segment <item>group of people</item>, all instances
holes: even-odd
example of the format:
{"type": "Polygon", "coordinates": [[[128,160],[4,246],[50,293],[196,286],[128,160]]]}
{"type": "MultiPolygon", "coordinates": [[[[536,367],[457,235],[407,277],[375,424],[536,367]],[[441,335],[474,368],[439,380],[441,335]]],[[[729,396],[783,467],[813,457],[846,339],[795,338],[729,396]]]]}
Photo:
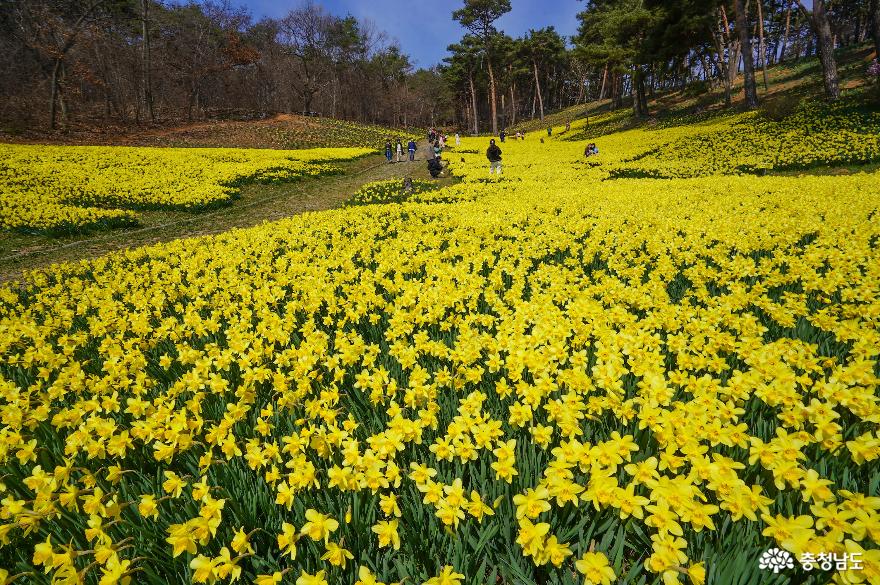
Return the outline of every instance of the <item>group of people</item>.
{"type": "MultiPolygon", "coordinates": [[[[441,130],[431,127],[427,134],[427,138],[430,144],[434,144],[439,143],[441,148],[445,148],[448,142],[448,135],[441,130]]],[[[456,146],[460,146],[461,140],[460,134],[457,131],[454,136],[455,144],[456,146]]]]}
{"type": "MultiPolygon", "coordinates": [[[[404,149],[403,144],[400,138],[398,138],[394,146],[390,140],[385,141],[385,155],[388,163],[394,162],[393,160],[396,151],[396,162],[402,162],[404,159],[404,149]]],[[[417,148],[416,143],[413,139],[410,139],[407,145],[406,149],[408,153],[408,161],[413,162],[415,159],[415,153],[417,148]]]]}
{"type": "MultiPolygon", "coordinates": [[[[429,147],[428,156],[428,170],[432,178],[437,178],[442,175],[444,168],[442,153],[447,144],[448,138],[446,134],[435,128],[430,128],[427,134],[429,147]]],[[[489,174],[502,174],[502,152],[493,137],[486,152],[486,156],[490,163],[489,174]]],[[[404,158],[402,141],[398,138],[394,146],[390,140],[386,141],[385,148],[386,159],[389,163],[394,162],[395,152],[397,162],[401,162],[404,158]]],[[[411,138],[407,145],[408,161],[414,161],[417,148],[416,142],[411,138]]],[[[599,151],[595,143],[587,143],[584,152],[585,157],[597,155],[599,151]]],[[[517,140],[525,140],[525,132],[517,131],[515,136],[517,140]]],[[[500,142],[504,142],[507,137],[507,132],[503,130],[499,134],[500,142]]],[[[456,133],[454,137],[456,147],[460,146],[461,140],[460,134],[456,133]]],[[[552,135],[552,127],[547,128],[548,137],[552,135]]],[[[570,124],[566,124],[566,131],[570,130],[570,124]]]]}
{"type": "MultiPolygon", "coordinates": [[[[429,173],[435,178],[441,175],[444,167],[442,159],[442,153],[448,142],[448,137],[443,131],[431,127],[427,133],[428,147],[427,159],[429,173]]],[[[390,139],[386,141],[384,149],[387,163],[407,161],[415,161],[415,156],[418,147],[414,139],[409,140],[404,150],[404,144],[399,137],[394,144],[390,139]]],[[[461,139],[460,134],[456,133],[454,137],[456,146],[460,145],[461,139]]]]}
{"type": "MultiPolygon", "coordinates": [[[[429,145],[428,170],[432,178],[437,178],[443,174],[444,167],[442,159],[442,153],[447,144],[448,138],[446,134],[442,131],[432,127],[428,130],[427,137],[429,145]]],[[[456,146],[460,145],[460,136],[457,132],[455,135],[455,142],[456,146]]]]}
{"type": "MultiPolygon", "coordinates": [[[[507,134],[506,130],[502,129],[499,135],[500,142],[504,143],[508,135],[507,134]]],[[[518,140],[525,140],[525,131],[517,131],[514,137],[518,140]]]]}
{"type": "MultiPolygon", "coordinates": [[[[486,156],[490,163],[489,173],[501,175],[502,171],[502,166],[501,159],[502,152],[500,148],[496,143],[495,139],[491,139],[486,152],[486,156]]],[[[588,143],[585,148],[584,153],[585,157],[589,157],[600,153],[595,143],[588,143]]],[[[501,142],[504,142],[506,134],[503,130],[499,135],[501,142]]],[[[517,132],[517,139],[524,139],[524,134],[517,132]]],[[[551,135],[552,131],[551,128],[548,128],[548,135],[551,135]]],[[[567,125],[566,130],[570,130],[570,125],[567,125]]],[[[543,138],[540,140],[543,142],[543,138]]]]}

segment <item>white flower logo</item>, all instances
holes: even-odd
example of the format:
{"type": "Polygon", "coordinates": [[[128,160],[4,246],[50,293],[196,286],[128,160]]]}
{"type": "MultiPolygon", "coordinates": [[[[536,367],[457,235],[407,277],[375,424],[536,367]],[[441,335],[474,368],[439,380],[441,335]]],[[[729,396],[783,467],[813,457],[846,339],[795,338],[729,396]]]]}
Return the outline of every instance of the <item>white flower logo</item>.
{"type": "Polygon", "coordinates": [[[793,558],[787,551],[776,548],[772,548],[764,552],[761,556],[759,562],[759,568],[763,570],[772,569],[775,574],[780,572],[780,570],[793,568],[793,558]]]}

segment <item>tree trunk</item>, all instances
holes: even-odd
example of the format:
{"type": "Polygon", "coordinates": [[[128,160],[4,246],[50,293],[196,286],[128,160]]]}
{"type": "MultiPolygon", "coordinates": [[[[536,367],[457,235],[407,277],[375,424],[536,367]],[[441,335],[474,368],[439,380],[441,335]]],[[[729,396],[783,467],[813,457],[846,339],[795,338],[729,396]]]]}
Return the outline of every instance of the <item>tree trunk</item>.
{"type": "Polygon", "coordinates": [[[728,77],[728,83],[731,87],[736,79],[738,72],[739,51],[742,44],[733,40],[730,36],[730,26],[728,17],[723,3],[720,7],[720,11],[722,19],[723,28],[722,33],[725,46],[727,50],[727,55],[726,70],[728,77]]]}
{"type": "MultiPolygon", "coordinates": [[[[404,80],[404,89],[403,112],[403,122],[404,128],[408,128],[408,107],[409,103],[408,94],[408,84],[404,80]]],[[[334,104],[334,111],[335,109],[335,102],[334,104]]],[[[335,93],[334,95],[334,101],[335,99],[335,93]]],[[[335,110],[334,112],[334,118],[335,116],[335,110]]],[[[433,110],[432,112],[432,118],[433,116],[433,110]]]]}
{"type": "Polygon", "coordinates": [[[615,110],[621,107],[623,103],[623,95],[624,91],[623,84],[623,75],[615,71],[612,76],[612,82],[611,109],[615,110]]]}
{"type": "Polygon", "coordinates": [[[712,86],[710,73],[710,69],[705,54],[700,54],[700,61],[703,73],[703,78],[707,85],[710,89],[712,86]]]}
{"type": "Polygon", "coordinates": [[[469,72],[469,84],[470,88],[473,113],[473,125],[474,135],[479,135],[478,120],[478,111],[476,91],[475,89],[472,72],[469,72]]]}
{"type": "Polygon", "coordinates": [[[604,67],[602,80],[600,92],[599,97],[599,101],[603,100],[605,95],[606,84],[608,73],[608,64],[607,61],[604,67]]]}
{"type": "Polygon", "coordinates": [[[58,85],[58,101],[60,108],[62,125],[66,127],[68,120],[68,108],[64,93],[64,83],[66,80],[66,68],[64,63],[62,60],[60,71],[61,79],[58,85]]]}
{"type": "Polygon", "coordinates": [[[492,132],[494,136],[498,133],[497,120],[497,110],[496,87],[495,79],[491,61],[488,57],[488,52],[487,55],[487,66],[490,84],[490,99],[492,122],[492,132]]]}
{"type": "Polygon", "coordinates": [[[873,35],[875,51],[875,58],[880,59],[880,0],[873,0],[872,5],[872,9],[873,35]]]}
{"type": "Polygon", "coordinates": [[[191,87],[188,101],[187,114],[187,118],[188,122],[193,122],[193,113],[197,98],[197,90],[195,87],[191,87]]]}
{"type": "Polygon", "coordinates": [[[759,35],[759,53],[765,91],[769,91],[769,87],[767,73],[766,53],[764,39],[764,25],[762,4],[764,0],[757,0],[758,31],[759,35]]]}
{"type": "Polygon", "coordinates": [[[506,106],[505,102],[506,96],[505,92],[501,92],[500,116],[501,118],[501,129],[504,130],[507,126],[506,106]]]}
{"type": "Polygon", "coordinates": [[[633,81],[631,89],[632,104],[633,112],[634,117],[639,118],[641,117],[640,102],[636,94],[635,88],[636,86],[635,80],[636,72],[635,67],[631,75],[633,81]]]}
{"type": "Polygon", "coordinates": [[[539,106],[539,112],[540,120],[543,121],[544,119],[544,107],[539,78],[537,65],[535,60],[533,58],[533,68],[535,83],[536,93],[539,106]]]}
{"type": "Polygon", "coordinates": [[[640,102],[640,108],[643,116],[649,116],[650,114],[648,106],[646,91],[645,87],[644,72],[640,70],[638,77],[637,90],[637,96],[640,102]]]}
{"type": "Polygon", "coordinates": [[[51,75],[50,90],[50,129],[55,131],[56,127],[58,86],[58,79],[61,62],[60,58],[56,58],[51,75]]]}
{"type": "Polygon", "coordinates": [[[728,108],[731,104],[731,85],[730,75],[728,71],[729,67],[729,62],[725,56],[724,46],[725,40],[725,35],[717,31],[713,31],[712,37],[715,43],[718,57],[718,71],[723,83],[724,88],[725,104],[728,108]]]}
{"type": "MultiPolygon", "coordinates": [[[[812,13],[809,18],[816,37],[823,74],[823,80],[826,94],[829,99],[836,100],[839,96],[839,84],[836,60],[834,54],[834,41],[828,16],[826,11],[825,0],[814,0],[812,13]]],[[[806,12],[803,3],[799,0],[800,9],[806,12]]]]}
{"type": "Polygon", "coordinates": [[[56,102],[60,100],[62,106],[63,114],[66,118],[66,106],[61,95],[61,89],[59,86],[59,77],[63,63],[64,56],[69,52],[74,45],[81,27],[92,11],[102,4],[106,0],[95,0],[87,7],[69,30],[65,43],[59,49],[54,58],[54,61],[50,84],[50,129],[54,130],[56,126],[57,105],[56,102]]]}
{"type": "MultiPolygon", "coordinates": [[[[870,17],[870,12],[866,15],[860,15],[858,21],[857,26],[853,34],[851,44],[862,44],[867,38],[868,20],[870,17]]],[[[870,3],[868,9],[870,10],[870,3]]]]}
{"type": "Polygon", "coordinates": [[[785,59],[785,55],[787,47],[790,31],[791,4],[788,4],[786,8],[785,23],[784,34],[782,39],[781,48],[778,61],[779,63],[783,63],[785,59]]]}
{"type": "Polygon", "coordinates": [[[142,98],[145,115],[151,122],[155,122],[155,116],[153,106],[153,100],[151,88],[151,46],[149,30],[149,4],[150,0],[142,0],[142,56],[141,71],[142,77],[141,81],[142,85],[142,98]]]}
{"type": "Polygon", "coordinates": [[[747,109],[755,109],[758,105],[752,49],[745,4],[745,0],[735,0],[736,22],[736,27],[738,31],[741,48],[743,63],[744,86],[745,102],[747,109]]]}
{"type": "Polygon", "coordinates": [[[515,125],[516,121],[516,109],[515,86],[515,82],[511,82],[510,90],[511,104],[511,126],[515,125]]]}
{"type": "Polygon", "coordinates": [[[632,72],[632,85],[633,107],[633,112],[636,117],[643,117],[648,115],[647,100],[646,100],[644,80],[644,73],[640,65],[634,65],[632,72]]]}

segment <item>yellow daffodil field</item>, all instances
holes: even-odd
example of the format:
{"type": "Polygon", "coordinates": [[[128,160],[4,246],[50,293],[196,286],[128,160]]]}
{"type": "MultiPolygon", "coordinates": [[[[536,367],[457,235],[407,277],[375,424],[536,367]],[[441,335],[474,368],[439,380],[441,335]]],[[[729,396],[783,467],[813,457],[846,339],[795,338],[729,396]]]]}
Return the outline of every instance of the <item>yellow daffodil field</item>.
{"type": "MultiPolygon", "coordinates": [[[[689,148],[683,127],[645,127],[597,136],[598,155],[583,157],[585,122],[540,142],[537,133],[503,143],[503,175],[489,175],[485,138],[466,138],[445,156],[461,182],[398,202],[350,206],[209,237],[188,239],[41,270],[0,289],[0,544],[0,581],[30,583],[255,583],[259,585],[649,584],[880,583],[880,360],[880,173],[774,175],[773,157],[755,174],[752,147],[731,153],[728,142],[749,120],[724,118],[689,127],[714,148],[689,148]],[[762,553],[775,547],[791,566],[762,567],[762,553]],[[672,171],[638,178],[647,165],[672,171]]],[[[848,121],[847,139],[820,155],[842,162],[854,152],[876,161],[877,135],[872,120],[848,121]]],[[[204,201],[205,191],[184,192],[164,201],[204,201]]],[[[778,145],[779,135],[749,131],[751,138],[778,145]]]]}
{"type": "Polygon", "coordinates": [[[352,159],[372,152],[363,148],[327,148],[292,151],[246,149],[229,149],[15,145],[0,145],[0,228],[50,232],[71,232],[96,227],[109,227],[134,223],[137,209],[174,209],[197,210],[228,203],[238,195],[238,187],[247,182],[282,182],[306,176],[319,176],[337,171],[328,161],[352,159]]]}
{"type": "Polygon", "coordinates": [[[859,110],[847,103],[831,105],[819,102],[802,105],[791,115],[779,121],[764,118],[757,113],[728,115],[720,118],[714,117],[694,123],[686,118],[665,129],[663,140],[647,151],[641,151],[611,171],[612,176],[667,178],[705,176],[743,172],[752,173],[805,169],[819,166],[863,164],[880,161],[880,112],[859,110]]]}
{"type": "Polygon", "coordinates": [[[408,192],[403,188],[402,181],[396,179],[388,179],[365,184],[347,201],[347,205],[363,205],[385,203],[399,203],[435,189],[437,184],[429,181],[416,179],[411,181],[411,186],[408,192]]]}

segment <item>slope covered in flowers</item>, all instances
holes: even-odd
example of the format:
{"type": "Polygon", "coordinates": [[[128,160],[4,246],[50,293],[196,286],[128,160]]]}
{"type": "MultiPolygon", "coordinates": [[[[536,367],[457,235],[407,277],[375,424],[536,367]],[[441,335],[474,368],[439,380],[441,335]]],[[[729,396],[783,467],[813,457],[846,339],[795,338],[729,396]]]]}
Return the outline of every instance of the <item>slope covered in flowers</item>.
{"type": "Polygon", "coordinates": [[[387,179],[362,185],[347,201],[347,205],[364,205],[384,203],[400,203],[420,194],[434,190],[438,187],[434,182],[416,179],[411,181],[411,188],[407,191],[404,187],[404,181],[397,179],[387,179]]]}
{"type": "Polygon", "coordinates": [[[664,129],[661,140],[648,151],[641,153],[611,171],[614,176],[670,178],[807,169],[815,167],[862,164],[880,162],[880,111],[865,111],[845,103],[832,106],[820,102],[802,106],[794,113],[779,121],[769,120],[756,113],[744,114],[664,129]]]}
{"type": "Polygon", "coordinates": [[[327,161],[356,158],[372,151],[360,148],[333,148],[292,151],[226,149],[171,149],[128,147],[95,147],[0,145],[0,228],[41,230],[76,230],[100,224],[111,225],[133,222],[136,218],[135,209],[181,209],[196,210],[227,203],[237,196],[239,186],[245,182],[266,182],[287,181],[306,176],[317,176],[337,170],[327,161]]]}
{"type": "Polygon", "coordinates": [[[31,582],[109,582],[307,584],[684,583],[876,583],[880,576],[878,356],[880,352],[880,187],[877,174],[788,177],[718,174],[707,177],[664,179],[612,178],[612,170],[676,132],[657,128],[603,136],[598,156],[582,159],[583,143],[560,140],[505,142],[503,176],[489,176],[483,139],[467,139],[448,157],[463,182],[402,203],[366,205],[313,214],[208,238],[185,240],[32,273],[25,282],[0,290],[0,454],[5,472],[0,501],[0,567],[31,582]],[[797,555],[858,553],[863,569],[762,572],[757,565],[761,552],[776,545],[797,555]]]}
{"type": "Polygon", "coordinates": [[[147,146],[184,147],[218,147],[296,149],[351,147],[367,147],[378,151],[387,140],[400,138],[405,143],[411,138],[418,139],[420,135],[409,131],[324,117],[312,117],[288,114],[282,114],[266,120],[252,121],[225,121],[209,122],[162,132],[153,135],[143,133],[125,138],[127,142],[147,146]]]}

